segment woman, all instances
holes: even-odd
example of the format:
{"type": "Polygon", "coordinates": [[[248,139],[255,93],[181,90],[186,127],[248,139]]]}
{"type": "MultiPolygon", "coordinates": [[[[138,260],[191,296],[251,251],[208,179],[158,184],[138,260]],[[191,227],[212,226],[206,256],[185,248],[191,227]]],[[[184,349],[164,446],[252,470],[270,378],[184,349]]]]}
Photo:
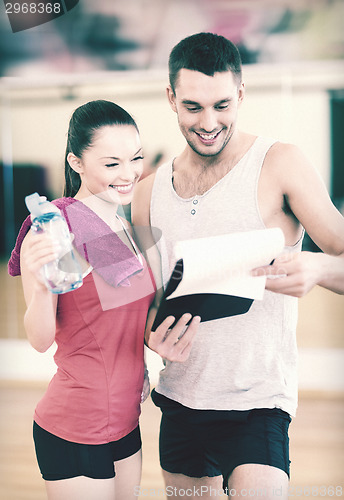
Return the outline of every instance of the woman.
{"type": "MultiPolygon", "coordinates": [[[[55,359],[58,369],[41,401],[37,405],[34,417],[34,438],[38,463],[45,482],[49,500],[99,499],[106,500],[135,498],[135,486],[139,485],[141,472],[141,441],[138,423],[144,378],[144,332],[147,314],[155,293],[154,278],[133,240],[127,222],[117,215],[118,206],[131,203],[134,188],[143,170],[142,148],[136,123],[127,112],[115,104],[107,101],[92,101],[76,109],[70,120],[65,161],[65,188],[64,197],[54,201],[66,219],[74,239],[74,244],[85,264],[83,284],[80,288],[62,295],[53,295],[41,281],[39,272],[43,265],[54,259],[56,246],[46,234],[38,235],[29,230],[31,223],[29,216],[23,224],[9,262],[9,272],[13,275],[21,274],[27,309],[24,322],[29,341],[36,350],[44,353],[56,340],[57,348],[55,359]]],[[[168,330],[168,323],[158,328],[168,330]]]]}

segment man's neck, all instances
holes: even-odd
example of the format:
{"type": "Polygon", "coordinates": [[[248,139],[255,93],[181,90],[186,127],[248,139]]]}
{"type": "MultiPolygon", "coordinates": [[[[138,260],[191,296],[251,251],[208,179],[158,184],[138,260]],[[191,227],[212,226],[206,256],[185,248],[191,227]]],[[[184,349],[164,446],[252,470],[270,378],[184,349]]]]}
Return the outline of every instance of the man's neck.
{"type": "Polygon", "coordinates": [[[196,195],[202,195],[233,169],[251,146],[254,141],[255,137],[247,134],[238,134],[233,141],[231,140],[223,151],[217,155],[207,157],[199,155],[188,146],[186,148],[180,156],[175,159],[173,166],[173,185],[178,195],[184,198],[189,198],[196,195]]]}

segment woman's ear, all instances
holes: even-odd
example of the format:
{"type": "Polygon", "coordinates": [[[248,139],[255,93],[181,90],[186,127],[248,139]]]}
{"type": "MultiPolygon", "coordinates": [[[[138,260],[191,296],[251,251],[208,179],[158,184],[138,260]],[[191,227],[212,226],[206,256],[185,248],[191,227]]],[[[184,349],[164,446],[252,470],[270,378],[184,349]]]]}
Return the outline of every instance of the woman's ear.
{"type": "Polygon", "coordinates": [[[69,153],[67,156],[67,160],[70,166],[73,170],[79,174],[83,172],[82,164],[81,160],[72,153],[69,153]]]}

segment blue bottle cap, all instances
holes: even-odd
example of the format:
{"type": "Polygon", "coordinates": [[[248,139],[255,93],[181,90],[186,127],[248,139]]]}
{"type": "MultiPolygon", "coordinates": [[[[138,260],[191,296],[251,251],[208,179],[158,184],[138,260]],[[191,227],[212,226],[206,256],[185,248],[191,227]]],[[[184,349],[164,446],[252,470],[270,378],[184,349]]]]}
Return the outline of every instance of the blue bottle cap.
{"type": "Polygon", "coordinates": [[[34,218],[48,213],[55,212],[59,213],[59,209],[56,206],[49,202],[45,196],[41,196],[36,192],[32,194],[25,197],[25,202],[28,209],[34,218]]]}

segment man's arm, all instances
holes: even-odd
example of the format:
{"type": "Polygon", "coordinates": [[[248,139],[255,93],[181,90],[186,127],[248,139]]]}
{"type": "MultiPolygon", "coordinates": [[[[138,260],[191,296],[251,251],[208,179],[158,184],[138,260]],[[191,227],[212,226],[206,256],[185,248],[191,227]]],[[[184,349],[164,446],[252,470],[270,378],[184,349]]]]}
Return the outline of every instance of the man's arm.
{"type": "Polygon", "coordinates": [[[132,221],[134,228],[135,235],[141,248],[144,253],[153,273],[157,288],[156,296],[148,314],[145,333],[145,341],[149,348],[156,352],[162,357],[171,361],[175,361],[182,362],[188,359],[196,332],[200,321],[200,317],[194,317],[188,326],[187,325],[191,318],[190,314],[183,315],[174,327],[170,328],[176,318],[172,316],[167,317],[153,333],[151,330],[163,293],[162,287],[161,266],[160,254],[155,243],[153,232],[156,228],[151,228],[150,221],[150,204],[155,175],[156,174],[152,174],[138,183],[135,189],[135,192],[131,207],[132,213],[132,221]]]}
{"type": "Polygon", "coordinates": [[[311,238],[324,253],[301,252],[300,254],[285,254],[275,259],[274,265],[256,269],[255,274],[265,273],[275,275],[286,274],[283,278],[268,279],[266,289],[276,292],[302,297],[317,284],[328,289],[340,294],[344,294],[344,219],[332,202],[320,176],[297,147],[285,144],[280,144],[269,153],[269,162],[280,180],[286,203],[296,218],[303,226],[311,238]]]}
{"type": "Polygon", "coordinates": [[[161,264],[160,255],[157,248],[156,243],[158,236],[153,234],[153,229],[150,223],[150,206],[152,191],[155,177],[154,173],[139,182],[135,188],[134,195],[131,206],[131,215],[134,232],[141,249],[144,253],[145,257],[148,262],[153,273],[157,289],[161,292],[162,285],[161,264]]]}

